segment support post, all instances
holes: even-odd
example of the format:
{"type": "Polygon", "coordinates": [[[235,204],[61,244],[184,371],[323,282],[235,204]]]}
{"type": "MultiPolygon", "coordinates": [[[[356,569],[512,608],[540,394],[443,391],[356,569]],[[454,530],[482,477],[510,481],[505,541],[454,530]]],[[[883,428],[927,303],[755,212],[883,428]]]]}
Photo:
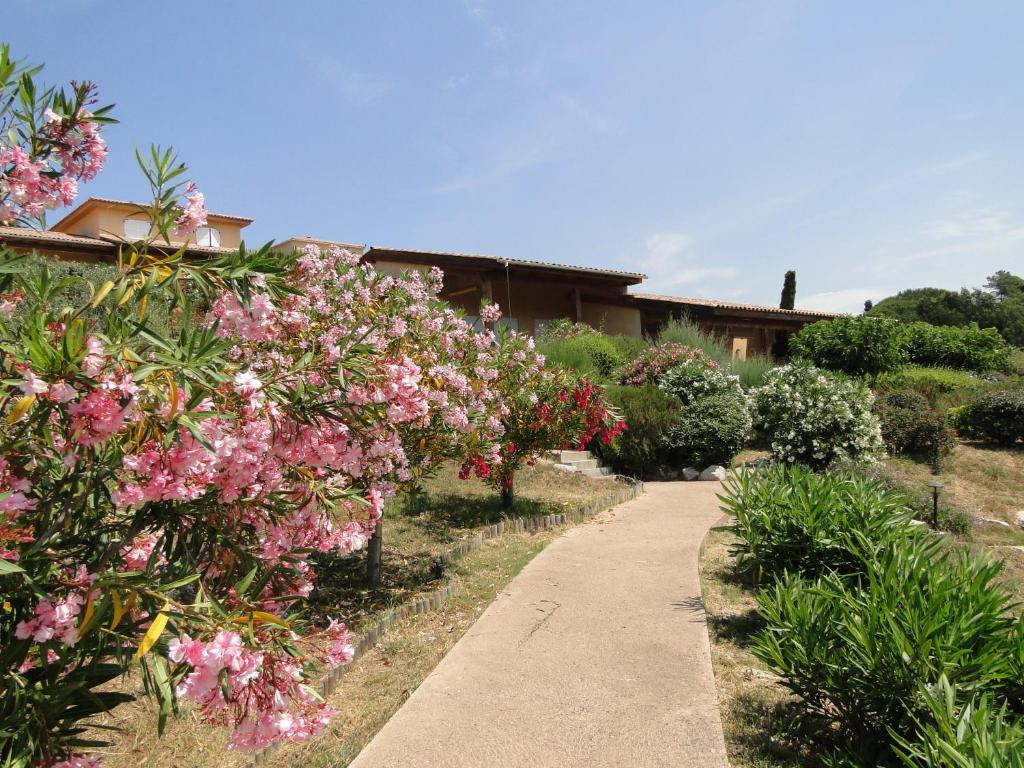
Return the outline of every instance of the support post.
{"type": "Polygon", "coordinates": [[[373,586],[379,586],[382,579],[382,538],[383,516],[378,521],[375,529],[367,545],[367,581],[373,586]]]}

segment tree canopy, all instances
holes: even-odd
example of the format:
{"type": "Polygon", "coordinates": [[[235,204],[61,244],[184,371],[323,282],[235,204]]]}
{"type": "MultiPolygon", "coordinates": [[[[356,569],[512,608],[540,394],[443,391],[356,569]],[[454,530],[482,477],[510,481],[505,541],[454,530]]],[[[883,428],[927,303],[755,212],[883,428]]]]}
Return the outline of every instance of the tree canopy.
{"type": "Polygon", "coordinates": [[[995,328],[1010,343],[1016,346],[1024,346],[1024,279],[1003,269],[988,277],[983,288],[963,288],[959,291],[936,288],[920,288],[904,290],[877,303],[868,311],[869,315],[891,317],[907,322],[920,321],[943,326],[959,326],[976,323],[983,328],[995,328]]]}

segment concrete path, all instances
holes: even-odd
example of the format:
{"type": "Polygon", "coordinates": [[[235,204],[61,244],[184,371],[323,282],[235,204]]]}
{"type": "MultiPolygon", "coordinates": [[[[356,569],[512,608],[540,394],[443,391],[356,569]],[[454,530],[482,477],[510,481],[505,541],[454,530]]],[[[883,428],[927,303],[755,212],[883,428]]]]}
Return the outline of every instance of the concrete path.
{"type": "Polygon", "coordinates": [[[722,488],[718,482],[648,483],[646,494],[570,531],[552,543],[514,579],[356,759],[351,768],[502,768],[671,766],[681,768],[728,768],[697,569],[699,547],[708,529],[722,517],[715,495],[722,488]]]}

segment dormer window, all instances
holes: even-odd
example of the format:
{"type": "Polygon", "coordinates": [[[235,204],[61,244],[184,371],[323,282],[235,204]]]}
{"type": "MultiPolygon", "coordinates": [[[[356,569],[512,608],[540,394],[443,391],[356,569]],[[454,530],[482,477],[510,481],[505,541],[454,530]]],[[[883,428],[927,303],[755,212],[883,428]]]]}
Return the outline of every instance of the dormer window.
{"type": "Polygon", "coordinates": [[[206,226],[196,228],[195,235],[197,246],[216,247],[220,247],[220,233],[217,228],[206,226]]]}
{"type": "Polygon", "coordinates": [[[150,234],[150,224],[148,220],[135,218],[125,218],[123,222],[123,230],[125,237],[132,241],[137,241],[147,239],[150,234]]]}

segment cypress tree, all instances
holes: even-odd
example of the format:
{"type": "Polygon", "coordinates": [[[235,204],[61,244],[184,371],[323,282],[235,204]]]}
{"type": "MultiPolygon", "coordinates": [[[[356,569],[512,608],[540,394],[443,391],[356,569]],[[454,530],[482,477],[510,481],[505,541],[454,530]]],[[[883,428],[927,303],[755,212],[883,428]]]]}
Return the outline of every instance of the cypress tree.
{"type": "Polygon", "coordinates": [[[796,274],[795,270],[789,270],[785,273],[784,284],[781,295],[780,308],[785,309],[792,309],[795,307],[796,285],[796,274]]]}

